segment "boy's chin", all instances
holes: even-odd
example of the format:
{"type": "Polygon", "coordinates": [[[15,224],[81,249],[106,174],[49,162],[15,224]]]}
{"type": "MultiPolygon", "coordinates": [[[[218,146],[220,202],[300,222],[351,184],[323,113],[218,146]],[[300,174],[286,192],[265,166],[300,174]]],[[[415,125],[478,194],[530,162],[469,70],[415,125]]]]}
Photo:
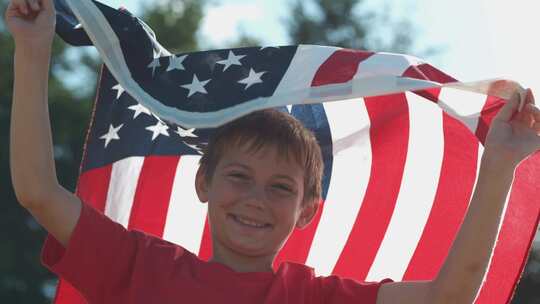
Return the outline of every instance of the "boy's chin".
{"type": "Polygon", "coordinates": [[[256,244],[249,242],[243,242],[240,240],[235,240],[230,243],[230,248],[238,254],[243,256],[253,258],[270,256],[271,255],[275,255],[275,250],[269,249],[267,245],[261,244],[256,244]]]}

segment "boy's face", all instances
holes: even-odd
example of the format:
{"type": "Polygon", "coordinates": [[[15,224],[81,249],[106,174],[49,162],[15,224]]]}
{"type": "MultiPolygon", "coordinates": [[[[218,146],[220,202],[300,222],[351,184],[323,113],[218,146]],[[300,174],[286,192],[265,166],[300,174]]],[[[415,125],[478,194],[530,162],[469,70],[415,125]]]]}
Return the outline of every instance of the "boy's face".
{"type": "Polygon", "coordinates": [[[247,147],[231,147],[226,148],[217,165],[211,180],[207,182],[201,169],[197,174],[196,183],[197,192],[201,201],[209,203],[208,212],[212,233],[214,252],[233,252],[240,255],[253,257],[274,256],[279,250],[287,238],[296,226],[302,228],[309,223],[316,210],[316,205],[308,205],[304,208],[302,202],[304,194],[304,170],[297,163],[291,154],[288,159],[279,156],[276,148],[272,146],[264,146],[257,152],[247,151],[247,147]]]}

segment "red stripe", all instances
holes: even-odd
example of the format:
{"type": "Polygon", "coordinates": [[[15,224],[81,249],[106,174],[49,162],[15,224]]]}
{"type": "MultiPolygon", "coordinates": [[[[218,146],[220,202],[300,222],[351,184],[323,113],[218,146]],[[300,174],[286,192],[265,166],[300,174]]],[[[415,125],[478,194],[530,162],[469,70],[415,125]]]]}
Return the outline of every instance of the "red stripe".
{"type": "MultiPolygon", "coordinates": [[[[426,76],[420,68],[422,66],[411,66],[402,74],[403,77],[416,78],[414,79],[428,80],[437,81],[440,79],[431,79],[426,76]]],[[[438,97],[440,94],[441,88],[432,88],[434,89],[429,89],[413,91],[414,93],[431,101],[437,103],[438,101],[438,97]]]]}
{"type": "Polygon", "coordinates": [[[207,261],[211,258],[212,254],[212,241],[210,228],[208,219],[207,215],[206,219],[200,246],[198,257],[203,260],[207,261]]]}
{"type": "Polygon", "coordinates": [[[180,156],[149,156],[145,158],[139,177],[129,220],[128,229],[136,229],[141,230],[159,237],[163,235],[174,179],[180,156]]]}
{"type": "MultiPolygon", "coordinates": [[[[81,200],[102,212],[104,211],[105,207],[110,178],[112,169],[112,165],[102,167],[85,172],[80,175],[78,183],[78,187],[76,193],[81,200]]],[[[83,304],[87,303],[81,295],[66,281],[60,278],[54,302],[55,304],[83,304]]]]}
{"type": "Polygon", "coordinates": [[[322,200],[319,205],[319,208],[311,223],[303,229],[295,229],[283,247],[275,258],[273,266],[276,271],[282,262],[287,261],[304,264],[306,262],[313,240],[316,231],[322,214],[322,210],[325,206],[322,200]]]}
{"type": "Polygon", "coordinates": [[[342,49],[332,54],[319,68],[312,82],[312,86],[319,86],[350,81],[357,72],[359,63],[373,55],[373,52],[358,51],[349,49],[342,49]]]}
{"type": "Polygon", "coordinates": [[[79,292],[66,281],[62,279],[60,279],[58,284],[57,291],[54,302],[56,304],[87,304],[86,300],[81,296],[79,292]]]}
{"type": "MultiPolygon", "coordinates": [[[[366,98],[366,105],[371,122],[370,135],[372,151],[372,163],[369,183],[360,209],[348,240],[333,270],[333,274],[354,278],[361,281],[365,280],[367,274],[379,248],[393,212],[401,184],[408,146],[409,128],[409,115],[408,106],[405,94],[392,95],[370,98],[366,98]]],[[[361,168],[351,168],[351,170],[361,170],[361,168]]]]}
{"type": "Polygon", "coordinates": [[[491,122],[497,113],[504,104],[505,102],[504,100],[496,97],[488,96],[483,108],[481,114],[476,131],[476,135],[482,144],[484,144],[491,122]]]}
{"type": "Polygon", "coordinates": [[[402,280],[426,280],[435,278],[447,255],[466,212],[475,182],[478,156],[478,141],[465,125],[445,113],[443,117],[444,145],[444,153],[436,196],[421,238],[404,275],[402,280]]]}
{"type": "Polygon", "coordinates": [[[103,167],[95,169],[82,173],[79,178],[78,187],[76,193],[78,197],[82,199],[85,203],[89,204],[99,211],[104,212],[112,169],[112,165],[108,165],[103,167]]]}
{"type": "MultiPolygon", "coordinates": [[[[434,81],[441,83],[446,83],[453,82],[457,81],[457,80],[428,64],[423,64],[415,66],[411,66],[401,75],[407,77],[418,79],[434,81]]],[[[433,88],[424,90],[412,91],[416,94],[423,97],[436,103],[438,102],[438,98],[440,94],[441,88],[433,88]]]]}
{"type": "Polygon", "coordinates": [[[524,268],[536,231],[540,217],[540,201],[536,198],[540,192],[540,186],[538,182],[540,178],[540,153],[536,153],[524,162],[517,168],[509,201],[490,267],[484,284],[477,299],[476,304],[496,304],[509,302],[524,268]]]}
{"type": "Polygon", "coordinates": [[[428,64],[422,64],[417,66],[418,70],[420,70],[422,74],[426,76],[428,80],[436,81],[440,83],[443,83],[456,82],[457,80],[449,75],[443,72],[428,64]]]}

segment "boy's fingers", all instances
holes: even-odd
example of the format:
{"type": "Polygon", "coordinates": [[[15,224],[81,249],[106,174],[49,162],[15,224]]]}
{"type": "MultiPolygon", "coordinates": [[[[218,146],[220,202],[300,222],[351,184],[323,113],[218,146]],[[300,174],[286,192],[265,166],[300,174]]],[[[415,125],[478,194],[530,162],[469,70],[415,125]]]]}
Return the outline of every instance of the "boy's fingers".
{"type": "Polygon", "coordinates": [[[535,104],[535,100],[532,90],[529,88],[527,91],[527,102],[533,104],[535,104]]]}
{"type": "Polygon", "coordinates": [[[527,104],[526,109],[527,107],[528,113],[529,111],[532,117],[533,117],[536,122],[540,122],[540,109],[533,104],[531,103],[532,104],[527,104]]]}
{"type": "Polygon", "coordinates": [[[13,0],[12,5],[13,3],[13,8],[17,9],[24,14],[28,14],[29,12],[28,4],[27,4],[25,0],[13,0]]]}
{"type": "Polygon", "coordinates": [[[41,6],[47,9],[55,10],[53,9],[55,9],[54,5],[54,1],[52,0],[39,0],[41,4],[41,6]]]}
{"type": "Polygon", "coordinates": [[[516,92],[504,105],[499,111],[495,118],[500,119],[504,121],[509,121],[513,118],[512,117],[518,108],[520,104],[520,94],[516,92]]]}
{"type": "Polygon", "coordinates": [[[27,0],[31,8],[36,11],[39,10],[40,10],[40,5],[38,1],[39,0],[27,0]]]}

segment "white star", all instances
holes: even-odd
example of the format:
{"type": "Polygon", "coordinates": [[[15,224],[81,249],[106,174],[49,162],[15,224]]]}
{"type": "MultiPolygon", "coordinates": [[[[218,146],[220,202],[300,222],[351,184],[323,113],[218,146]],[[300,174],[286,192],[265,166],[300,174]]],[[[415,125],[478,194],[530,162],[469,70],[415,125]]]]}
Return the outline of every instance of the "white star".
{"type": "Polygon", "coordinates": [[[152,68],[152,75],[153,77],[155,73],[155,69],[161,66],[159,60],[161,53],[162,52],[156,52],[154,49],[153,52],[153,60],[148,66],[148,68],[152,68]]]}
{"type": "Polygon", "coordinates": [[[167,72],[177,69],[180,70],[185,70],[185,68],[183,65],[183,61],[186,59],[187,55],[182,55],[184,56],[177,57],[173,55],[169,57],[170,61],[169,66],[167,69],[167,72]]]}
{"type": "Polygon", "coordinates": [[[151,115],[151,113],[147,108],[142,105],[138,103],[137,104],[129,107],[128,109],[135,111],[133,119],[135,119],[142,113],[149,115],[151,115]]]}
{"type": "Polygon", "coordinates": [[[225,60],[217,61],[218,64],[222,64],[225,65],[223,71],[225,71],[232,65],[237,65],[242,66],[242,65],[239,60],[246,56],[244,55],[236,55],[231,51],[229,51],[228,58],[225,60]]]}
{"type": "Polygon", "coordinates": [[[203,154],[200,148],[198,147],[196,146],[198,145],[192,145],[184,142],[184,144],[185,144],[189,147],[193,149],[198,153],[202,155],[203,154]]]}
{"type": "Polygon", "coordinates": [[[82,24],[80,23],[77,24],[77,25],[72,28],[74,29],[78,29],[82,28],[82,24]]]}
{"type": "Polygon", "coordinates": [[[199,137],[196,135],[192,133],[196,130],[194,128],[187,130],[182,128],[178,126],[177,129],[176,133],[180,136],[183,137],[199,137]]]}
{"type": "Polygon", "coordinates": [[[148,130],[152,132],[153,133],[152,137],[152,141],[153,141],[160,135],[162,135],[169,136],[168,129],[169,127],[163,123],[159,121],[158,121],[156,125],[147,127],[146,130],[148,130]]]}
{"type": "Polygon", "coordinates": [[[123,126],[123,124],[122,124],[115,128],[112,124],[111,124],[107,133],[100,137],[100,139],[104,139],[105,141],[105,147],[106,149],[108,145],[114,138],[114,140],[118,140],[121,138],[118,136],[118,132],[123,126]]]}
{"type": "Polygon", "coordinates": [[[116,99],[118,100],[125,91],[125,89],[119,84],[115,85],[117,86],[112,87],[113,90],[117,90],[117,95],[116,99]]]}
{"type": "Polygon", "coordinates": [[[260,79],[263,74],[267,72],[265,71],[257,73],[252,69],[250,69],[250,72],[248,77],[237,82],[239,83],[248,85],[245,87],[245,91],[246,90],[251,86],[258,83],[262,83],[263,81],[260,79]]]}
{"type": "Polygon", "coordinates": [[[210,79],[203,81],[199,81],[199,80],[195,74],[194,75],[193,80],[191,84],[184,85],[180,86],[187,89],[189,89],[188,97],[190,97],[194,94],[198,92],[206,94],[208,93],[204,87],[211,79],[210,79]]]}

